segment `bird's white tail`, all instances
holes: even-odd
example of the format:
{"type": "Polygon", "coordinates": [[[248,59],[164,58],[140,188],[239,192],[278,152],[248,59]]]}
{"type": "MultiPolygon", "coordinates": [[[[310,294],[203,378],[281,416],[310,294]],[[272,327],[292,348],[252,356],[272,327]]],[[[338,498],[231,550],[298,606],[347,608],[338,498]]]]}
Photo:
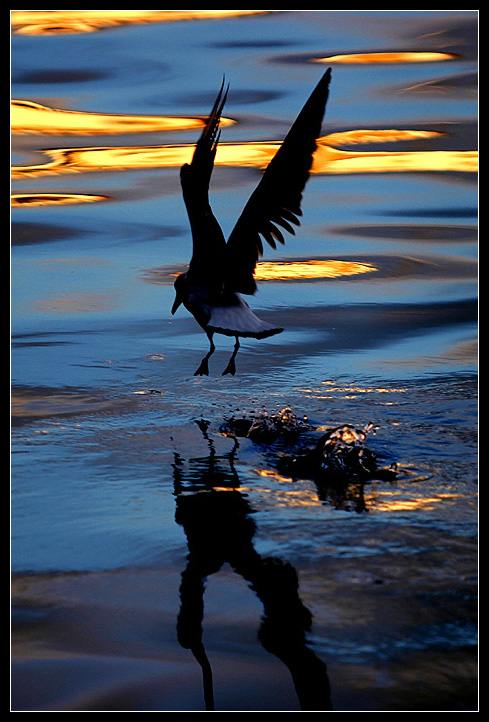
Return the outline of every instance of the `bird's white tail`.
{"type": "Polygon", "coordinates": [[[283,331],[283,328],[275,327],[259,318],[255,315],[246,302],[241,299],[239,305],[216,307],[212,308],[208,326],[209,330],[226,335],[235,336],[259,338],[263,338],[277,334],[283,331]]]}

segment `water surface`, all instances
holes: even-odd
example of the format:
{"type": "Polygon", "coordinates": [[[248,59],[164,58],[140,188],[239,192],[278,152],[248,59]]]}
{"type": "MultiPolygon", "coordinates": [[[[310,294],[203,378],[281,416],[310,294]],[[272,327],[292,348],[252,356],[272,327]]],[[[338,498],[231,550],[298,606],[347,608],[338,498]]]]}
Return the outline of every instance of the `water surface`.
{"type": "Polygon", "coordinates": [[[285,12],[181,11],[14,11],[12,47],[12,132],[13,414],[12,477],[14,634],[13,710],[203,710],[209,703],[209,663],[216,710],[473,710],[477,708],[476,667],[477,175],[477,16],[473,11],[285,12]],[[188,160],[224,72],[231,85],[211,189],[211,206],[228,235],[261,174],[326,66],[334,68],[330,98],[310,180],[304,193],[302,227],[276,252],[269,249],[258,268],[259,292],[250,302],[263,318],[286,331],[265,341],[243,340],[236,377],[222,376],[233,341],[219,336],[209,378],[192,376],[207,348],[207,338],[182,309],[172,319],[173,279],[188,264],[191,242],[179,184],[179,166],[188,160]],[[318,488],[311,479],[293,480],[276,470],[278,447],[224,437],[218,430],[225,418],[287,407],[319,428],[347,423],[380,426],[368,444],[385,464],[398,464],[398,480],[351,484],[342,494],[318,488]],[[202,628],[199,613],[203,578],[208,577],[202,628]]]}

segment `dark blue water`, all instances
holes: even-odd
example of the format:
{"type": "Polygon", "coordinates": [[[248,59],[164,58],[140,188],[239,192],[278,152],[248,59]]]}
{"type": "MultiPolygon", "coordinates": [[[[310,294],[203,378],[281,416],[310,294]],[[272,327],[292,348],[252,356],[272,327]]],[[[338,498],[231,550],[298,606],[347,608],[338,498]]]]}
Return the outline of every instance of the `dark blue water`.
{"type": "MultiPolygon", "coordinates": [[[[298,710],[299,698],[326,684],[321,664],[327,664],[334,710],[467,710],[476,708],[477,436],[477,191],[475,167],[477,132],[477,15],[473,12],[295,12],[137,24],[69,33],[37,30],[28,35],[18,23],[12,38],[12,98],[55,109],[91,114],[196,118],[208,112],[224,72],[231,86],[224,114],[236,123],[222,129],[222,144],[234,142],[214,171],[210,197],[214,212],[228,235],[261,174],[253,154],[263,141],[280,142],[325,67],[312,59],[362,53],[363,63],[330,62],[334,74],[322,136],[357,130],[356,142],[323,138],[321,161],[304,190],[302,227],[280,252],[266,252],[266,262],[322,262],[321,267],[272,265],[251,302],[263,318],[287,330],[265,341],[243,340],[236,377],[222,376],[233,341],[220,336],[208,379],[192,376],[208,346],[206,337],[182,309],[172,319],[173,274],[186,266],[192,248],[177,172],[199,129],[123,133],[108,126],[99,134],[97,116],[18,115],[13,123],[14,204],[12,215],[12,394],[12,489],[14,600],[14,710],[203,710],[200,665],[176,638],[180,577],[194,532],[202,549],[219,531],[223,567],[210,571],[203,625],[206,650],[213,670],[216,710],[298,710]],[[316,427],[374,423],[380,427],[367,443],[385,464],[398,463],[398,479],[351,486],[345,500],[322,494],[311,479],[292,481],[275,470],[276,450],[241,438],[238,450],[218,430],[225,418],[288,407],[316,427]],[[302,642],[281,655],[267,625],[285,635],[258,580],[272,557],[296,570],[301,602],[313,615],[309,632],[299,625],[302,642]],[[214,488],[209,506],[195,513],[207,523],[202,529],[180,499],[179,478],[189,494],[195,481],[214,488]],[[374,63],[368,53],[436,52],[431,60],[374,63]],[[311,690],[293,676],[297,658],[308,672],[311,690]],[[228,550],[236,543],[248,561],[238,563],[228,550]],[[209,420],[207,440],[194,420],[209,420]],[[115,150],[131,150],[123,164],[115,150]],[[377,133],[396,130],[395,139],[377,133]]],[[[284,585],[284,607],[293,591],[284,585]]]]}

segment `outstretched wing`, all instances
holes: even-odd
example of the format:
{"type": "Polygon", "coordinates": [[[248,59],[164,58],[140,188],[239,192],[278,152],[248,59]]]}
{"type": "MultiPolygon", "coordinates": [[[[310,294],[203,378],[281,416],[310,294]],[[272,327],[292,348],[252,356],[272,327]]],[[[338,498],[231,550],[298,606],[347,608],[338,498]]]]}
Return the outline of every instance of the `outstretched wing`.
{"type": "Polygon", "coordinates": [[[309,176],[314,151],[317,147],[316,140],[320,132],[326,104],[331,73],[331,69],[328,69],[310,96],[279,149],[267,168],[259,184],[249,199],[228,240],[225,276],[225,284],[228,289],[247,294],[253,294],[256,290],[254,275],[257,259],[264,253],[260,234],[272,248],[276,248],[276,240],[283,244],[285,240],[277,225],[294,234],[294,229],[291,224],[300,225],[302,191],[309,176]]]}
{"type": "Polygon", "coordinates": [[[227,97],[228,87],[224,92],[224,78],[221,87],[195,148],[191,164],[186,163],[181,167],[180,176],[183,195],[191,226],[193,242],[193,253],[189,267],[194,277],[199,276],[205,277],[210,281],[216,270],[216,265],[222,265],[222,258],[225,251],[225,240],[221,229],[210,207],[208,195],[209,185],[220,135],[219,127],[220,117],[227,97]]]}

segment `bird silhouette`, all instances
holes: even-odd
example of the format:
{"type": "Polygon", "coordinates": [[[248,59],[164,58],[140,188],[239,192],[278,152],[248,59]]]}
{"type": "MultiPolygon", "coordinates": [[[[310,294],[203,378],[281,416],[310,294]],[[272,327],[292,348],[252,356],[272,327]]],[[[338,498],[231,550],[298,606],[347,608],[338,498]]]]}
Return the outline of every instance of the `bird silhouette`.
{"type": "Polygon", "coordinates": [[[302,192],[308,179],[328,97],[331,69],[329,68],[322,77],[296,119],[279,149],[268,165],[258,185],[250,197],[227,242],[210,206],[209,199],[209,185],[220,136],[219,124],[229,87],[225,90],[223,82],[196,146],[191,163],[182,165],[180,173],[183,196],[189,218],[193,243],[193,251],[188,270],[177,277],[174,284],[176,295],[171,312],[172,316],[182,303],[208,335],[210,348],[193,375],[209,375],[208,361],[215,350],[213,335],[217,333],[235,338],[234,351],[222,375],[236,373],[235,359],[240,346],[239,339],[245,337],[260,339],[280,333],[284,329],[274,326],[257,317],[240,294],[253,295],[257,289],[254,273],[258,259],[264,252],[262,238],[275,250],[277,242],[286,243],[281,228],[294,235],[294,226],[300,225],[302,192]]]}

